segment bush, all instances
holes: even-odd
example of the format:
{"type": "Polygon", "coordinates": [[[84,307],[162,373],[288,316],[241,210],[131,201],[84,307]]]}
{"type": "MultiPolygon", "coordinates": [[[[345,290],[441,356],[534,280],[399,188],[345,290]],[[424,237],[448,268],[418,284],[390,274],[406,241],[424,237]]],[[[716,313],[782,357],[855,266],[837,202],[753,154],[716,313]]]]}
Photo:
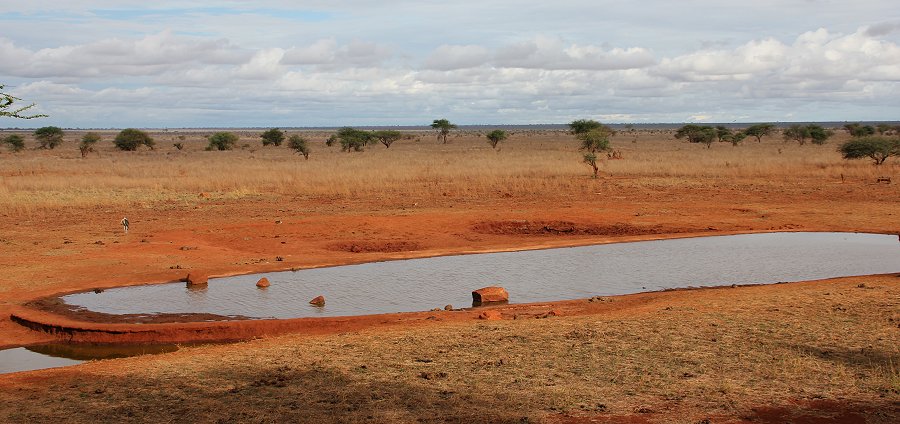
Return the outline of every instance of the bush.
{"type": "Polygon", "coordinates": [[[867,157],[873,160],[875,165],[880,165],[886,161],[890,156],[900,156],[900,139],[890,139],[882,137],[863,137],[848,141],[839,147],[839,152],[841,152],[844,159],[858,159],[867,157]]]}
{"type": "Polygon", "coordinates": [[[64,131],[61,128],[53,126],[38,128],[34,133],[35,138],[39,141],[39,148],[44,149],[53,149],[63,142],[64,131]]]}
{"type": "Polygon", "coordinates": [[[236,145],[239,139],[238,136],[230,132],[217,132],[208,137],[209,143],[207,150],[217,150],[221,151],[228,150],[232,150],[236,145]]]}
{"type": "Polygon", "coordinates": [[[293,150],[297,153],[303,155],[307,161],[310,153],[308,142],[305,138],[295,134],[290,136],[288,140],[288,147],[293,150]]]}
{"type": "Polygon", "coordinates": [[[498,129],[486,134],[487,139],[492,148],[496,148],[499,143],[504,140],[509,136],[505,131],[498,129]]]}
{"type": "Polygon", "coordinates": [[[267,146],[271,144],[276,146],[280,146],[283,142],[285,138],[284,133],[280,129],[274,128],[266,131],[261,135],[262,141],[263,146],[267,146]]]}
{"type": "Polygon", "coordinates": [[[116,147],[117,148],[124,151],[136,151],[142,144],[153,150],[156,142],[145,132],[137,129],[129,128],[121,131],[117,135],[113,141],[116,147]]]}
{"type": "Polygon", "coordinates": [[[82,137],[81,142],[79,149],[83,158],[89,153],[95,152],[94,145],[100,141],[101,141],[101,137],[99,134],[92,132],[88,132],[82,137]]]}
{"type": "Polygon", "coordinates": [[[25,142],[23,137],[17,134],[11,134],[3,139],[3,142],[8,145],[8,148],[13,152],[19,152],[25,149],[25,142]]]}

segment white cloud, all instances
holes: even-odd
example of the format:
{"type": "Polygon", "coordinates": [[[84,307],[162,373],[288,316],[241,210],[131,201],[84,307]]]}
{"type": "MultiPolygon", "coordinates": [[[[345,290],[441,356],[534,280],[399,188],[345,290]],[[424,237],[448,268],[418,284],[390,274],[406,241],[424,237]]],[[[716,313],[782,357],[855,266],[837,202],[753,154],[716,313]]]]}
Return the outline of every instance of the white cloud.
{"type": "Polygon", "coordinates": [[[594,45],[582,45],[574,44],[566,45],[561,39],[546,37],[537,37],[532,40],[517,43],[503,47],[496,53],[494,64],[499,67],[545,69],[552,69],[556,70],[567,69],[598,70],[629,69],[651,66],[655,60],[649,50],[640,47],[604,49],[594,45]]]}
{"type": "Polygon", "coordinates": [[[452,70],[476,67],[487,63],[490,58],[490,54],[488,49],[482,46],[474,45],[441,45],[433,51],[425,61],[424,68],[432,70],[452,70]]]}

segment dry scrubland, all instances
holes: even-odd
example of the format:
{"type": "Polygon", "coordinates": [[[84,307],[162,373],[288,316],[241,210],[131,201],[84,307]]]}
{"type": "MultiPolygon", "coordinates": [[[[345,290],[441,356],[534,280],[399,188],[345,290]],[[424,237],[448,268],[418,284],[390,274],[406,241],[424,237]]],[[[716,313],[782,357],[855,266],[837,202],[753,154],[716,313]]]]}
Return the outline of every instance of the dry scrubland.
{"type": "MultiPolygon", "coordinates": [[[[603,162],[601,178],[592,180],[572,135],[550,131],[517,131],[494,152],[478,134],[458,131],[447,145],[437,144],[433,133],[412,133],[388,149],[376,144],[357,154],[323,146],[328,132],[308,132],[313,151],[308,162],[283,147],[262,147],[257,132],[240,131],[242,148],[227,152],[202,151],[207,144],[203,132],[155,133],[156,151],[118,152],[111,145],[115,132],[105,132],[98,152],[82,160],[76,146],[82,133],[71,131],[60,149],[0,154],[0,313],[50,293],[179,278],[169,266],[204,267],[214,273],[252,272],[397,257],[621,240],[622,235],[496,234],[474,231],[474,224],[502,220],[569,221],[583,229],[615,223],[716,233],[789,229],[895,232],[900,214],[900,165],[895,157],[882,167],[841,159],[835,147],[848,136],[842,131],[825,146],[784,144],[779,137],[746,140],[742,146],[689,144],[673,139],[673,132],[621,132],[611,142],[625,159],[603,162]],[[360,241],[375,247],[371,252],[357,253],[334,247],[360,241]],[[406,242],[412,252],[378,251],[385,242],[406,242]],[[116,225],[123,214],[132,218],[133,231],[126,237],[116,225]],[[893,184],[875,184],[878,176],[892,176],[893,184]],[[171,145],[183,141],[183,152],[171,145]]],[[[449,311],[416,325],[315,336],[292,335],[238,344],[192,348],[171,354],[98,362],[65,369],[0,376],[0,422],[444,422],[683,422],[786,421],[891,423],[900,420],[900,277],[882,276],[769,286],[669,292],[614,298],[598,313],[537,319],[441,322],[449,311]]],[[[0,323],[2,340],[36,341],[33,333],[7,321],[0,323]]]]}
{"type": "MultiPolygon", "coordinates": [[[[222,199],[238,199],[257,196],[293,196],[408,198],[511,196],[558,193],[592,195],[598,187],[588,181],[588,167],[581,163],[575,138],[561,131],[517,131],[494,152],[477,132],[458,132],[447,145],[436,144],[433,133],[406,133],[414,139],[401,140],[388,149],[379,144],[370,146],[363,152],[346,153],[323,144],[330,132],[304,132],[313,141],[311,159],[306,160],[283,147],[262,147],[257,131],[239,131],[241,148],[231,151],[204,151],[207,132],[153,133],[158,145],[155,151],[117,152],[111,144],[115,132],[106,132],[97,152],[82,160],[77,148],[82,133],[69,131],[63,146],[54,150],[0,154],[0,208],[13,213],[72,206],[123,206],[137,203],[149,207],[155,202],[191,202],[202,192],[222,199]],[[177,142],[185,143],[182,152],[171,146],[177,142]]],[[[842,131],[825,146],[786,144],[777,137],[765,138],[763,144],[749,138],[739,147],[717,142],[711,149],[673,139],[673,131],[642,131],[631,133],[623,132],[613,138],[612,147],[624,154],[624,160],[608,160],[601,166],[604,173],[638,187],[662,189],[689,184],[727,184],[734,179],[794,182],[802,180],[821,185],[845,179],[874,180],[877,176],[898,174],[896,158],[877,168],[865,160],[843,161],[835,147],[847,137],[842,131]]]]}

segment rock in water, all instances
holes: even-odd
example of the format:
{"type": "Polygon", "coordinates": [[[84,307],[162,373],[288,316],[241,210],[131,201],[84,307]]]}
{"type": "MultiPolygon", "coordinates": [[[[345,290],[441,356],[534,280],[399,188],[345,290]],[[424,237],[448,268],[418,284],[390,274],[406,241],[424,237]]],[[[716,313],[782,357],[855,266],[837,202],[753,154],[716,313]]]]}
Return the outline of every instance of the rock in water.
{"type": "Polygon", "coordinates": [[[269,281],[266,277],[261,277],[256,284],[257,287],[261,288],[265,288],[270,286],[270,282],[269,281]]]}
{"type": "Polygon", "coordinates": [[[309,304],[321,307],[325,305],[325,300],[324,296],[321,296],[321,295],[316,297],[309,302],[309,304]]]}
{"type": "Polygon", "coordinates": [[[491,286],[472,291],[473,300],[473,304],[477,306],[485,303],[504,302],[508,302],[509,294],[503,287],[491,286]]]}
{"type": "Polygon", "coordinates": [[[198,272],[190,272],[185,279],[188,286],[207,285],[208,283],[208,275],[198,272]]]}

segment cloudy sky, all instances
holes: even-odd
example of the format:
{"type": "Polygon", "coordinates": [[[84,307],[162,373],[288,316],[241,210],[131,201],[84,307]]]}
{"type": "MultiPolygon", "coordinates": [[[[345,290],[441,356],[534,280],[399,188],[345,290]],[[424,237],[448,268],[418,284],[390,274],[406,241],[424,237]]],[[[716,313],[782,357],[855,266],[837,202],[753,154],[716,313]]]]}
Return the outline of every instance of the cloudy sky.
{"type": "Polygon", "coordinates": [[[39,105],[33,110],[51,117],[28,121],[0,118],[0,126],[142,127],[420,125],[442,117],[461,124],[563,123],[583,117],[612,123],[900,120],[900,9],[894,0],[756,0],[751,2],[646,0],[639,2],[590,0],[368,1],[230,1],[30,0],[0,2],[0,81],[9,93],[39,105]]]}

